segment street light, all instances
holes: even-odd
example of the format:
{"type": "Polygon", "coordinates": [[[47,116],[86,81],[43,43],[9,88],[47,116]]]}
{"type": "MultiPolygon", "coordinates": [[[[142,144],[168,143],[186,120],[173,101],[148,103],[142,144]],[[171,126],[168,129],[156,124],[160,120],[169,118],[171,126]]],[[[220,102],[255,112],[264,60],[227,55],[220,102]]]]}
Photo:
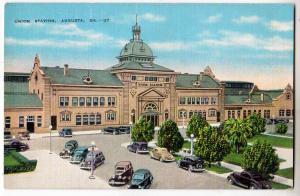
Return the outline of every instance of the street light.
{"type": "Polygon", "coordinates": [[[94,141],[92,141],[91,144],[90,148],[91,147],[92,156],[91,169],[91,176],[90,174],[89,179],[95,179],[94,172],[94,161],[95,163],[94,155],[94,151],[96,146],[94,141]]]}
{"type": "Polygon", "coordinates": [[[272,115],[272,126],[273,124],[272,128],[274,134],[275,132],[275,115],[272,115]]]}
{"type": "Polygon", "coordinates": [[[132,126],[133,122],[131,120],[130,123],[130,145],[131,143],[132,137],[131,139],[132,133],[131,134],[132,131],[132,126]]]}
{"type": "Polygon", "coordinates": [[[182,115],[183,113],[183,130],[185,127],[185,113],[187,112],[183,111],[182,115]]]}
{"type": "Polygon", "coordinates": [[[52,126],[51,123],[49,127],[50,135],[50,144],[49,148],[50,146],[50,150],[49,154],[52,154],[52,133],[51,135],[52,131],[52,126]]]}
{"type": "Polygon", "coordinates": [[[192,134],[190,135],[191,139],[190,137],[191,141],[191,155],[193,155],[193,149],[194,151],[193,147],[194,139],[194,134],[192,134]]]}

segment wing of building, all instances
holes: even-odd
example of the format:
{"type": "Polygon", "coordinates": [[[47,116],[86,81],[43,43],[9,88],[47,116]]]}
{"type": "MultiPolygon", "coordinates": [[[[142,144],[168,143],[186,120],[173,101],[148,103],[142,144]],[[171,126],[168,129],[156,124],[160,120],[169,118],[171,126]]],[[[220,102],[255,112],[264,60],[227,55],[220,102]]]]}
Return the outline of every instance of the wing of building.
{"type": "Polygon", "coordinates": [[[5,73],[5,92],[4,96],[5,104],[5,128],[15,132],[22,130],[28,130],[32,132],[44,132],[49,131],[49,125],[54,129],[59,129],[67,127],[77,130],[96,130],[107,126],[122,125],[127,125],[131,122],[135,123],[139,117],[143,116],[152,121],[154,125],[158,126],[168,119],[172,119],[180,125],[185,125],[194,113],[199,114],[211,123],[224,121],[229,118],[244,118],[253,113],[262,114],[265,118],[278,117],[293,119],[293,90],[290,85],[281,90],[261,90],[251,82],[218,81],[210,67],[206,67],[203,71],[195,74],[182,74],[156,63],[151,49],[141,38],[141,27],[136,23],[132,28],[132,38],[122,49],[118,57],[118,63],[104,70],[84,69],[76,69],[66,64],[61,67],[46,67],[42,65],[40,58],[36,55],[31,73],[5,73]]]}

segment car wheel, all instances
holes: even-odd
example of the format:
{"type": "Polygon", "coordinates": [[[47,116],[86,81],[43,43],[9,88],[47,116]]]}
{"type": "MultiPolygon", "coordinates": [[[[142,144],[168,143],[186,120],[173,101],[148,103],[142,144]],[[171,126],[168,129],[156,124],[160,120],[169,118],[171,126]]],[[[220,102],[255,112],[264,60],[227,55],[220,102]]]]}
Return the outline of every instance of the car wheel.
{"type": "Polygon", "coordinates": [[[116,131],[113,131],[113,135],[116,135],[116,131]]]}
{"type": "Polygon", "coordinates": [[[198,164],[197,163],[196,168],[202,169],[203,167],[203,165],[202,164],[198,164]]]}
{"type": "Polygon", "coordinates": [[[234,184],[233,180],[231,179],[233,178],[228,178],[228,182],[232,185],[234,184]]]}
{"type": "Polygon", "coordinates": [[[159,161],[160,159],[160,162],[163,162],[164,161],[162,157],[160,157],[159,161]]]}
{"type": "Polygon", "coordinates": [[[253,190],[253,189],[257,189],[255,185],[251,184],[249,188],[253,190]]]}

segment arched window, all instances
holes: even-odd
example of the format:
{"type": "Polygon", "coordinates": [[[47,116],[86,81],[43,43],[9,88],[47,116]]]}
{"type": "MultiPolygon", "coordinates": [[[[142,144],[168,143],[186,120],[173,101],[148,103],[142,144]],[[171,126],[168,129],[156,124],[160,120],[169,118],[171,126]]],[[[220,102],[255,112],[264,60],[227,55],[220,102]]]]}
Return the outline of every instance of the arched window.
{"type": "Polygon", "coordinates": [[[168,120],[169,118],[169,114],[168,110],[165,110],[165,120],[168,120]]]}
{"type": "Polygon", "coordinates": [[[157,106],[153,103],[150,103],[146,104],[146,106],[144,108],[145,111],[157,111],[157,106]]]}
{"type": "Polygon", "coordinates": [[[134,125],[135,121],[135,110],[133,108],[131,111],[131,121],[134,125]]]}

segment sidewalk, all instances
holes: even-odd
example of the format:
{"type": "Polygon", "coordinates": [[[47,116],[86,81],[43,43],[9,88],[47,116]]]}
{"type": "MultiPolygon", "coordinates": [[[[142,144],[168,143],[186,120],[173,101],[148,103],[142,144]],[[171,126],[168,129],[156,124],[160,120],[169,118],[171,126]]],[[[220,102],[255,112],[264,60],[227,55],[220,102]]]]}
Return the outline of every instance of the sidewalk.
{"type": "Polygon", "coordinates": [[[107,182],[97,177],[93,180],[89,179],[90,172],[82,170],[76,165],[71,164],[66,160],[62,159],[55,153],[51,154],[46,150],[39,150],[35,151],[28,151],[21,153],[29,159],[38,159],[36,170],[32,172],[13,174],[4,175],[4,187],[7,189],[81,189],[107,189],[111,188],[107,182]]]}
{"type": "MultiPolygon", "coordinates": [[[[102,130],[92,130],[88,131],[72,131],[73,135],[84,135],[97,134],[101,134],[102,132],[102,130]]],[[[35,139],[47,137],[50,137],[50,132],[48,133],[31,133],[30,135],[31,139],[35,139]]],[[[57,130],[53,130],[52,132],[51,130],[51,136],[54,137],[58,137],[59,135],[58,131],[57,130]]]]}

